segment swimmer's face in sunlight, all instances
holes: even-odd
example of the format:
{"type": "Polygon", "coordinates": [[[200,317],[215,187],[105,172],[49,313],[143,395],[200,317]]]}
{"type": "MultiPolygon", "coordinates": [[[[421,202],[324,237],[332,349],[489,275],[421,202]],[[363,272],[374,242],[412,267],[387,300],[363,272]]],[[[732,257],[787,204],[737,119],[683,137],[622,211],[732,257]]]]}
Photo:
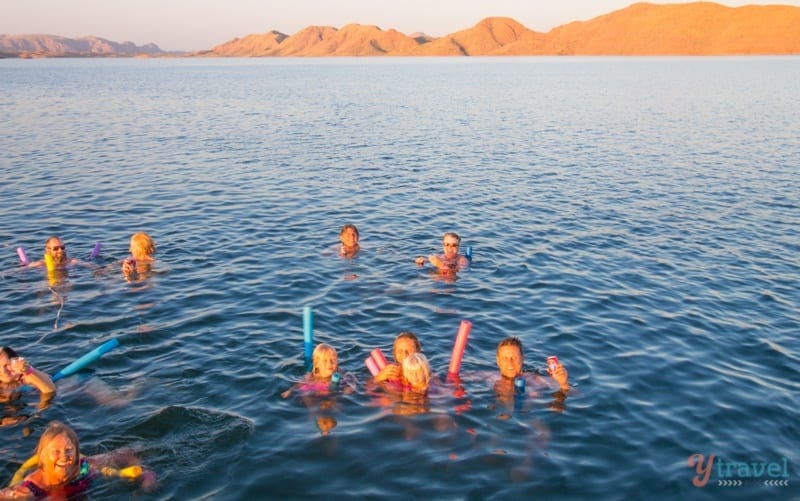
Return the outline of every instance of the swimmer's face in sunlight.
{"type": "Polygon", "coordinates": [[[350,227],[344,228],[340,234],[340,240],[343,246],[349,249],[351,249],[357,246],[359,241],[359,237],[358,233],[354,228],[350,227]]]}
{"type": "Polygon", "coordinates": [[[458,238],[449,234],[443,238],[442,244],[445,258],[450,259],[454,259],[458,255],[459,247],[460,243],[458,238]]]}
{"type": "Polygon", "coordinates": [[[45,254],[49,255],[53,258],[53,262],[57,265],[66,263],[67,259],[67,255],[66,248],[62,241],[58,238],[53,238],[49,239],[46,243],[45,248],[45,254]]]}
{"type": "Polygon", "coordinates": [[[79,464],[77,456],[78,448],[67,435],[62,433],[55,436],[43,447],[39,454],[40,468],[45,474],[50,483],[62,483],[66,482],[78,474],[79,464]]]}
{"type": "Polygon", "coordinates": [[[401,365],[405,359],[411,354],[416,353],[416,344],[413,339],[405,338],[399,338],[394,342],[393,354],[395,362],[401,365]]]}
{"type": "Polygon", "coordinates": [[[502,346],[498,349],[496,358],[498,367],[502,376],[506,378],[514,378],[522,373],[523,360],[521,351],[517,346],[510,345],[506,346],[502,346]]]}
{"type": "Polygon", "coordinates": [[[9,357],[2,351],[0,351],[0,383],[4,384],[8,384],[16,381],[20,376],[13,371],[12,371],[9,357]]]}
{"type": "Polygon", "coordinates": [[[325,350],[319,352],[316,358],[314,366],[316,376],[320,378],[330,378],[336,371],[338,367],[338,358],[336,352],[329,350],[325,350]]]}

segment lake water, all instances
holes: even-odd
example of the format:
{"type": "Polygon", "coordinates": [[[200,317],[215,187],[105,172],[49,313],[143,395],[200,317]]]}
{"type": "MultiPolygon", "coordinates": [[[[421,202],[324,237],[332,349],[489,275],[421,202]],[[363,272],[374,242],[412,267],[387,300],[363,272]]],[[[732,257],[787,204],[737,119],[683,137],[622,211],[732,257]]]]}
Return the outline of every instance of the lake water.
{"type": "MultiPolygon", "coordinates": [[[[0,258],[1,344],[10,345],[43,370],[53,372],[114,336],[122,345],[93,364],[88,374],[66,381],[51,406],[22,424],[0,428],[0,481],[4,484],[31,453],[48,420],[64,420],[78,430],[86,454],[133,446],[162,479],[159,491],[142,496],[124,482],[101,482],[90,497],[173,499],[346,498],[511,499],[798,498],[800,371],[800,106],[797,98],[800,58],[511,58],[40,60],[0,60],[0,258]],[[376,346],[388,355],[397,332],[415,331],[438,376],[444,377],[460,320],[474,324],[462,364],[463,390],[446,383],[425,402],[411,407],[364,391],[365,357],[376,346]],[[510,334],[523,339],[527,370],[543,373],[547,355],[556,354],[567,368],[574,388],[564,401],[547,389],[515,406],[497,399],[485,375],[495,371],[495,346],[510,334]],[[337,347],[341,368],[360,380],[359,392],[348,395],[282,399],[279,394],[304,375],[302,309],[314,309],[314,339],[337,347]],[[103,242],[102,256],[51,287],[42,269],[18,269],[17,246],[37,258],[48,235],[62,236],[72,256],[85,259],[97,240],[103,242]],[[413,257],[438,251],[444,231],[457,231],[474,250],[474,264],[452,282],[414,265],[413,257]],[[118,269],[133,231],[151,232],[157,242],[158,274],[140,282],[125,282],[118,269]],[[359,226],[363,253],[348,261],[329,253],[344,222],[359,226]],[[99,381],[131,400],[122,407],[97,404],[86,387],[99,381]],[[692,484],[703,476],[688,461],[694,454],[716,457],[703,488],[692,484]],[[320,415],[337,420],[326,435],[315,422],[320,415]]],[[[33,415],[37,398],[25,396],[26,409],[4,410],[33,415]]]]}

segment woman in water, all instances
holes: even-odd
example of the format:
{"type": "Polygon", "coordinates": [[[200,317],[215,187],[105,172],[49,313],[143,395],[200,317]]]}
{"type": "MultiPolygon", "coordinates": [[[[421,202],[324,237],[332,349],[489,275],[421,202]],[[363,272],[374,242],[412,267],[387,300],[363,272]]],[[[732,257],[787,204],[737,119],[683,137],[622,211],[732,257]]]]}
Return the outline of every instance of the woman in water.
{"type": "Polygon", "coordinates": [[[395,339],[393,345],[393,353],[394,363],[387,364],[379,373],[375,375],[374,380],[376,383],[387,382],[401,382],[403,374],[402,365],[404,360],[410,355],[416,353],[421,352],[421,345],[417,336],[413,333],[409,331],[403,331],[398,334],[395,339]]]}
{"type": "MultiPolygon", "coordinates": [[[[20,397],[20,388],[27,385],[33,387],[41,393],[39,409],[45,408],[55,394],[56,388],[50,377],[45,373],[34,368],[23,358],[18,355],[12,348],[4,346],[0,348],[0,403],[11,403],[20,397]]],[[[0,425],[9,425],[14,424],[28,416],[10,415],[12,416],[3,416],[0,425]]]]}
{"type": "Polygon", "coordinates": [[[40,438],[35,456],[25,463],[35,463],[36,469],[17,484],[14,479],[8,488],[0,490],[0,499],[72,499],[85,493],[90,489],[95,478],[102,476],[111,476],[127,478],[139,481],[142,489],[148,492],[156,487],[156,478],[154,473],[141,467],[137,458],[130,450],[122,450],[94,456],[81,456],[77,434],[69,426],[57,421],[52,421],[40,438]]]}
{"type": "Polygon", "coordinates": [[[139,232],[131,236],[129,249],[130,253],[130,257],[122,262],[122,274],[129,280],[146,276],[150,272],[155,261],[154,255],[156,248],[154,241],[147,233],[139,232]]]}
{"type": "Polygon", "coordinates": [[[338,253],[341,257],[350,258],[354,257],[360,249],[359,242],[359,232],[355,225],[351,224],[344,224],[340,231],[340,240],[341,244],[338,253]]]}

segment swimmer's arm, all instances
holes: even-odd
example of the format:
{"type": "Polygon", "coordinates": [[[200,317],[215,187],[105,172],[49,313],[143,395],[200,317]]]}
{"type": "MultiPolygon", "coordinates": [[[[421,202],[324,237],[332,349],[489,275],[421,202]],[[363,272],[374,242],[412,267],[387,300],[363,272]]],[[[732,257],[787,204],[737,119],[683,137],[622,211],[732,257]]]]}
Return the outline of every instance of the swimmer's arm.
{"type": "Polygon", "coordinates": [[[552,379],[558,384],[561,391],[565,393],[570,390],[570,386],[568,382],[568,373],[565,367],[561,363],[551,375],[552,379]]]}
{"type": "Polygon", "coordinates": [[[121,478],[125,478],[130,480],[139,481],[143,490],[147,492],[154,490],[157,486],[157,478],[154,472],[142,466],[138,457],[132,448],[123,448],[106,453],[88,457],[90,465],[95,471],[99,471],[102,475],[121,478]]]}
{"type": "Polygon", "coordinates": [[[17,501],[18,500],[32,500],[36,498],[28,488],[21,484],[17,484],[0,490],[0,501],[11,500],[17,501]]]}
{"type": "Polygon", "coordinates": [[[388,380],[399,380],[401,376],[401,372],[399,366],[395,364],[387,364],[379,373],[374,376],[374,382],[379,383],[384,382],[388,380]]]}
{"type": "Polygon", "coordinates": [[[300,387],[304,383],[295,383],[288,389],[281,393],[281,398],[288,398],[294,390],[300,387]]]}
{"type": "Polygon", "coordinates": [[[469,267],[470,265],[470,261],[467,257],[463,256],[459,256],[458,261],[458,268],[460,269],[464,269],[469,267]]]}
{"type": "Polygon", "coordinates": [[[26,371],[30,370],[30,373],[26,374],[22,377],[22,382],[36,388],[43,394],[51,394],[56,392],[56,387],[51,378],[45,373],[28,365],[26,371]]]}

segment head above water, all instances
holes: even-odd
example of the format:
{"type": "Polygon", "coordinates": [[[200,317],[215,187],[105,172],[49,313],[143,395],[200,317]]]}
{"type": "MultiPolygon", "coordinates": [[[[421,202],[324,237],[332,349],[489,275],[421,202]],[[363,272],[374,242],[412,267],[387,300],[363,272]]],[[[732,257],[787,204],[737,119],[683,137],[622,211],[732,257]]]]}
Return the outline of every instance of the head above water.
{"type": "Polygon", "coordinates": [[[338,358],[336,350],[331,346],[325,343],[317,345],[312,354],[312,359],[313,367],[312,372],[315,378],[328,378],[334,374],[338,369],[338,358]]]}
{"type": "Polygon", "coordinates": [[[342,244],[344,248],[350,250],[354,252],[358,247],[359,237],[359,233],[355,225],[351,224],[346,224],[341,227],[339,236],[342,244]]]}
{"type": "Polygon", "coordinates": [[[39,467],[46,481],[52,485],[63,484],[78,476],[80,467],[79,463],[80,453],[78,436],[72,428],[58,421],[53,421],[46,428],[39,440],[36,453],[39,463],[39,467]]]}
{"type": "Polygon", "coordinates": [[[445,257],[452,259],[454,257],[458,254],[461,239],[459,235],[453,232],[448,232],[443,235],[442,240],[442,246],[444,253],[445,257]]]}
{"type": "Polygon", "coordinates": [[[418,352],[412,354],[405,358],[402,364],[403,373],[403,377],[408,384],[412,386],[412,389],[420,391],[427,390],[430,383],[431,375],[431,371],[429,362],[427,358],[424,354],[418,352]]]}
{"type": "Polygon", "coordinates": [[[515,337],[508,337],[500,342],[497,347],[496,354],[496,362],[502,376],[506,378],[513,378],[522,374],[524,358],[522,344],[519,338],[515,337]]]}
{"type": "Polygon", "coordinates": [[[66,247],[61,239],[56,236],[51,236],[46,240],[44,254],[51,257],[56,265],[63,264],[67,262],[67,254],[66,247]]]}
{"type": "Polygon", "coordinates": [[[19,356],[11,347],[3,346],[0,350],[0,383],[7,384],[13,383],[14,381],[18,379],[19,375],[12,370],[11,359],[19,357],[19,356]]]}
{"type": "Polygon", "coordinates": [[[134,257],[152,257],[156,250],[156,247],[154,241],[147,233],[142,232],[138,232],[131,236],[129,250],[134,257]]]}
{"type": "Polygon", "coordinates": [[[413,332],[407,331],[403,331],[398,334],[395,339],[393,345],[393,357],[396,363],[401,364],[405,358],[414,353],[421,352],[421,345],[419,339],[413,332]]]}

